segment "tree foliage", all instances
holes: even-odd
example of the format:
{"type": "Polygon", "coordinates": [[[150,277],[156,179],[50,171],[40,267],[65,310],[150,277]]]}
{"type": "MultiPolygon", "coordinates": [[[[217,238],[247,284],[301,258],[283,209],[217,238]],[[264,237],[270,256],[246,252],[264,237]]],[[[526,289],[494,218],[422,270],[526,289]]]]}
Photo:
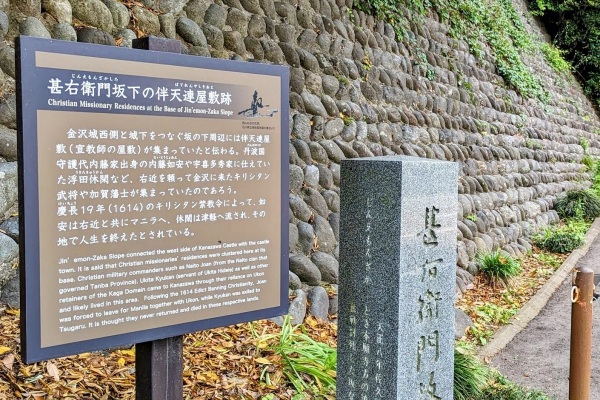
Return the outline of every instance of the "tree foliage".
{"type": "Polygon", "coordinates": [[[530,6],[533,13],[542,17],[556,45],[563,50],[583,82],[585,90],[592,98],[596,105],[600,106],[600,0],[532,0],[530,6]]]}

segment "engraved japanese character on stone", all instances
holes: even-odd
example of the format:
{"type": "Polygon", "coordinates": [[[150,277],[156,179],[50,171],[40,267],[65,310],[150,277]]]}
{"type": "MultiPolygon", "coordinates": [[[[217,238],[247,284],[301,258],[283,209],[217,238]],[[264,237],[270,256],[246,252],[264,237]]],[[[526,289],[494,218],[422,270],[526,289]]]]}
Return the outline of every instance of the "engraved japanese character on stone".
{"type": "Polygon", "coordinates": [[[437,392],[434,372],[429,373],[429,382],[423,382],[419,383],[419,400],[443,400],[440,396],[437,395],[437,392]]]}
{"type": "Polygon", "coordinates": [[[423,361],[426,356],[434,362],[437,362],[439,359],[439,353],[440,349],[439,344],[439,332],[437,330],[429,334],[424,335],[419,338],[417,349],[417,371],[421,371],[421,365],[423,361]]]}
{"type": "Polygon", "coordinates": [[[438,267],[443,261],[443,259],[439,258],[432,261],[426,260],[426,262],[419,267],[422,271],[422,275],[421,282],[425,282],[426,278],[433,279],[437,278],[438,272],[438,267]]]}
{"type": "Polygon", "coordinates": [[[432,206],[426,208],[425,219],[425,228],[422,232],[423,238],[423,243],[428,246],[438,246],[438,237],[435,228],[439,228],[442,226],[436,222],[436,216],[439,212],[439,208],[432,206]]]}
{"type": "Polygon", "coordinates": [[[442,298],[441,296],[441,292],[434,292],[428,289],[425,294],[420,296],[418,301],[419,305],[419,310],[418,314],[419,322],[422,322],[426,319],[438,319],[438,305],[442,298]]]}

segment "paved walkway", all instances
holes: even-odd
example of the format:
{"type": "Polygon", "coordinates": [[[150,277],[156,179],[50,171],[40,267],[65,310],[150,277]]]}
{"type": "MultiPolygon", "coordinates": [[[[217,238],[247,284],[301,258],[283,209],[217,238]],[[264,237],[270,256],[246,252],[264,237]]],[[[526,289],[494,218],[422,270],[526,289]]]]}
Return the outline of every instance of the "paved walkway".
{"type": "MultiPolygon", "coordinates": [[[[586,266],[600,274],[600,220],[597,220],[588,234],[585,247],[571,256],[559,270],[554,280],[560,284],[550,282],[550,286],[541,290],[531,307],[524,308],[516,323],[497,334],[481,353],[493,366],[510,379],[525,386],[541,390],[553,398],[560,400],[568,399],[571,303],[570,296],[573,266],[586,266]],[[550,298],[546,303],[543,298],[550,298]]],[[[591,399],[600,399],[600,304],[595,303],[592,348],[592,372],[591,399]]]]}

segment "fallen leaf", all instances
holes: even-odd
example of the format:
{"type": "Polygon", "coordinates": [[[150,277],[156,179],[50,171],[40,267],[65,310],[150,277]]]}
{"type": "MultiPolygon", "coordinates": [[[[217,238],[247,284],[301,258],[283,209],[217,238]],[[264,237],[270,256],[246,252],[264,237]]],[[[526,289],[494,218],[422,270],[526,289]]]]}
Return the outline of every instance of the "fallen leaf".
{"type": "Polygon", "coordinates": [[[126,360],[122,357],[118,359],[117,364],[119,367],[123,367],[125,365],[126,361],[126,360]]]}
{"type": "Polygon", "coordinates": [[[257,358],[256,357],[255,362],[256,362],[260,364],[271,364],[273,363],[269,360],[265,358],[261,357],[257,358]]]}
{"type": "Polygon", "coordinates": [[[3,365],[8,369],[12,369],[15,358],[13,354],[11,353],[4,357],[2,360],[3,365]]]}
{"type": "Polygon", "coordinates": [[[48,361],[46,365],[46,369],[49,375],[54,378],[54,379],[57,383],[60,379],[59,375],[59,371],[55,364],[49,361],[48,361]]]}
{"type": "Polygon", "coordinates": [[[9,347],[4,346],[0,346],[0,355],[1,355],[11,350],[11,348],[9,347]]]}

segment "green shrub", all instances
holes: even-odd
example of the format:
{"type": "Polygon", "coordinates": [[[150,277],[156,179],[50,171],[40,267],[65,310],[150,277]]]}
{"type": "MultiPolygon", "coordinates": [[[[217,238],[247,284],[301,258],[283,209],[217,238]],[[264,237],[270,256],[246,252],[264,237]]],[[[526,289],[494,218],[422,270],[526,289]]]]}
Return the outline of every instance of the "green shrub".
{"type": "Polygon", "coordinates": [[[534,237],[534,243],[539,247],[545,250],[556,253],[568,253],[583,245],[585,240],[585,232],[590,225],[580,221],[572,220],[563,225],[547,228],[541,233],[534,237]]]}
{"type": "Polygon", "coordinates": [[[534,14],[542,16],[542,20],[546,26],[548,32],[552,33],[552,40],[564,53],[565,58],[569,60],[577,76],[582,82],[586,92],[591,96],[597,106],[600,105],[600,74],[597,69],[600,62],[600,1],[581,1],[531,0],[529,6],[534,14]]]}
{"type": "Polygon", "coordinates": [[[581,163],[587,167],[587,170],[591,171],[595,171],[595,166],[596,162],[594,158],[591,156],[587,154],[582,157],[581,163]]]}
{"type": "Polygon", "coordinates": [[[540,391],[534,390],[528,390],[516,385],[500,374],[494,371],[492,374],[492,379],[489,385],[485,389],[483,395],[479,398],[473,396],[473,400],[491,400],[495,399],[500,400],[550,400],[550,398],[540,391]]]}
{"type": "Polygon", "coordinates": [[[555,203],[555,209],[561,218],[574,218],[587,220],[591,220],[600,216],[600,198],[592,190],[570,190],[564,195],[558,198],[555,203]]]}
{"type": "MultiPolygon", "coordinates": [[[[301,325],[293,326],[289,315],[285,317],[280,334],[262,336],[261,342],[277,341],[265,349],[274,353],[282,358],[283,372],[286,377],[292,384],[298,393],[304,393],[311,392],[317,395],[325,395],[335,393],[336,383],[337,350],[325,344],[314,340],[304,333],[297,333],[301,325]]],[[[270,382],[268,368],[265,368],[260,376],[262,381],[270,382]]]]}
{"type": "Polygon", "coordinates": [[[520,264],[510,256],[501,254],[499,250],[479,255],[480,269],[489,279],[493,286],[500,285],[506,287],[512,279],[520,274],[522,270],[520,264]]]}
{"type": "Polygon", "coordinates": [[[555,71],[559,73],[565,73],[571,71],[572,67],[570,63],[563,58],[564,51],[559,50],[552,44],[545,43],[541,45],[541,50],[546,60],[555,71]]]}
{"type": "MultiPolygon", "coordinates": [[[[498,73],[504,78],[507,84],[526,97],[536,98],[543,102],[547,102],[549,96],[538,77],[536,77],[524,63],[521,52],[533,49],[532,41],[511,1],[507,0],[496,0],[491,2],[480,0],[354,0],[354,7],[391,24],[399,41],[406,35],[410,24],[404,8],[410,9],[412,22],[418,25],[424,16],[431,10],[437,13],[442,21],[449,26],[449,35],[453,38],[463,40],[468,44],[470,52],[478,58],[484,58],[484,43],[490,47],[494,57],[498,73]]],[[[426,77],[431,80],[435,79],[435,70],[429,67],[426,71],[426,77]]]]}
{"type": "Polygon", "coordinates": [[[479,398],[483,395],[485,386],[486,386],[489,374],[488,368],[483,365],[472,352],[471,348],[467,345],[458,343],[455,347],[454,352],[454,400],[467,400],[479,398]]]}
{"type": "Polygon", "coordinates": [[[496,371],[481,363],[473,353],[470,347],[462,343],[457,343],[454,352],[454,400],[551,400],[543,393],[536,390],[529,390],[521,387],[510,381],[505,377],[496,371]]]}

